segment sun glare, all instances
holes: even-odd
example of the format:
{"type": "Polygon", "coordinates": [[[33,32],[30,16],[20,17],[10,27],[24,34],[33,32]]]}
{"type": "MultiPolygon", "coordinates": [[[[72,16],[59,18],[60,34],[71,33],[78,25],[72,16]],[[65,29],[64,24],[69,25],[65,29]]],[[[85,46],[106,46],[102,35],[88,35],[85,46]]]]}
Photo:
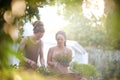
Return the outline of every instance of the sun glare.
{"type": "MultiPolygon", "coordinates": [[[[44,23],[45,29],[48,35],[49,33],[54,35],[57,31],[62,29],[62,28],[68,24],[68,22],[64,20],[64,16],[60,15],[57,14],[58,8],[57,6],[44,6],[43,8],[39,8],[39,13],[41,21],[44,23]]],[[[104,0],[84,0],[82,5],[83,13],[86,17],[90,19],[92,16],[93,15],[97,18],[95,19],[99,19],[104,13],[104,0]]],[[[29,27],[25,30],[26,32],[22,35],[27,35],[25,34],[29,35],[27,34],[31,35],[33,34],[32,32],[32,28],[31,30],[27,30],[31,27],[29,27]]],[[[29,23],[28,23],[24,26],[28,25],[32,25],[29,23]]],[[[32,19],[35,20],[37,19],[32,19]]]]}
{"type": "Polygon", "coordinates": [[[57,12],[57,7],[53,6],[55,7],[50,6],[46,6],[43,8],[39,8],[41,21],[44,23],[46,30],[48,30],[52,32],[55,32],[59,30],[67,24],[67,21],[65,21],[63,16],[62,15],[58,15],[57,12]]]}
{"type": "Polygon", "coordinates": [[[98,19],[104,14],[104,0],[84,0],[82,5],[83,13],[87,18],[91,18],[92,14],[93,15],[98,19]]]}

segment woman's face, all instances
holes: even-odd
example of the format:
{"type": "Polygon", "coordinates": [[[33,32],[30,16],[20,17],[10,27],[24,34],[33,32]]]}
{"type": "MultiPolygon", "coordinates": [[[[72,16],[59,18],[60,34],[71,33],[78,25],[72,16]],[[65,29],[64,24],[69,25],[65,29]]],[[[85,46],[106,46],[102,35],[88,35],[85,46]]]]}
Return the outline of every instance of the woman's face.
{"type": "Polygon", "coordinates": [[[65,39],[63,35],[59,34],[56,36],[57,44],[60,45],[64,45],[65,39]]]}
{"type": "Polygon", "coordinates": [[[43,37],[44,33],[45,32],[38,32],[36,33],[35,34],[37,40],[38,40],[43,37]]]}

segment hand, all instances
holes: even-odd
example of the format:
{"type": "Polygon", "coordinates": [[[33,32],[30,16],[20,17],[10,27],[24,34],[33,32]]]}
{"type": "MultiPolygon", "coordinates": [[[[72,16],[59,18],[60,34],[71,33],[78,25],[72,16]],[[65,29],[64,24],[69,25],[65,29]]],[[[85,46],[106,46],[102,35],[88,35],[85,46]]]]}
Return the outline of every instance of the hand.
{"type": "Polygon", "coordinates": [[[62,66],[58,63],[54,63],[54,64],[53,68],[57,70],[59,70],[61,67],[62,66]]]}
{"type": "Polygon", "coordinates": [[[60,65],[62,64],[57,63],[54,65],[54,69],[58,70],[59,72],[64,74],[68,73],[68,71],[67,67],[60,65]]]}
{"type": "Polygon", "coordinates": [[[55,62],[53,64],[53,68],[56,69],[57,69],[58,64],[55,62]]]}
{"type": "Polygon", "coordinates": [[[41,66],[45,68],[45,64],[41,64],[41,66]]]}
{"type": "Polygon", "coordinates": [[[30,64],[33,69],[36,69],[37,68],[37,64],[33,61],[30,61],[30,64]]]}

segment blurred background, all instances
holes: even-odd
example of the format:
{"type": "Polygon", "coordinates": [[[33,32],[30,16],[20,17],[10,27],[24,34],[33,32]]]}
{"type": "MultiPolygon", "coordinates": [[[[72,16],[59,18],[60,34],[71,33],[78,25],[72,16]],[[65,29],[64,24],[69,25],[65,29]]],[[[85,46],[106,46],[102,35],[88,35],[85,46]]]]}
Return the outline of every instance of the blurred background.
{"type": "MultiPolygon", "coordinates": [[[[65,31],[67,35],[67,39],[74,42],[74,41],[86,51],[88,55],[87,56],[87,64],[91,64],[94,65],[97,71],[102,74],[102,79],[107,80],[119,80],[120,78],[120,54],[120,36],[120,0],[31,0],[0,0],[0,53],[0,71],[6,70],[10,64],[10,63],[14,63],[18,65],[17,63],[19,62],[20,56],[17,50],[19,46],[19,44],[21,40],[25,36],[31,35],[33,34],[32,30],[32,26],[31,24],[36,20],[40,20],[44,23],[46,32],[45,31],[45,35],[42,40],[49,40],[54,38],[55,33],[59,30],[63,30],[65,31]]],[[[51,42],[55,40],[51,40],[51,42]]],[[[80,50],[81,48],[77,49],[80,50]]]]}

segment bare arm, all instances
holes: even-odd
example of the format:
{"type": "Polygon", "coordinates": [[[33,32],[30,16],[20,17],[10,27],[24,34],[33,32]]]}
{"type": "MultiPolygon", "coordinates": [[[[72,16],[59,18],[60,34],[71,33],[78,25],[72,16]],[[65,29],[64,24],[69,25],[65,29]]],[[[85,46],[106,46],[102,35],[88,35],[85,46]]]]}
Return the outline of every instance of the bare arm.
{"type": "Polygon", "coordinates": [[[43,67],[45,67],[44,57],[43,52],[43,42],[41,40],[40,49],[40,53],[39,51],[40,57],[40,62],[43,67]]]}
{"type": "Polygon", "coordinates": [[[48,51],[47,59],[47,63],[50,67],[54,67],[54,63],[52,61],[52,57],[53,51],[51,47],[48,51]]]}
{"type": "Polygon", "coordinates": [[[23,60],[26,62],[30,62],[28,61],[29,59],[25,57],[24,58],[24,53],[23,55],[25,47],[26,45],[27,37],[25,37],[25,39],[24,37],[20,43],[19,52],[20,50],[20,52],[23,56],[23,60]]]}

